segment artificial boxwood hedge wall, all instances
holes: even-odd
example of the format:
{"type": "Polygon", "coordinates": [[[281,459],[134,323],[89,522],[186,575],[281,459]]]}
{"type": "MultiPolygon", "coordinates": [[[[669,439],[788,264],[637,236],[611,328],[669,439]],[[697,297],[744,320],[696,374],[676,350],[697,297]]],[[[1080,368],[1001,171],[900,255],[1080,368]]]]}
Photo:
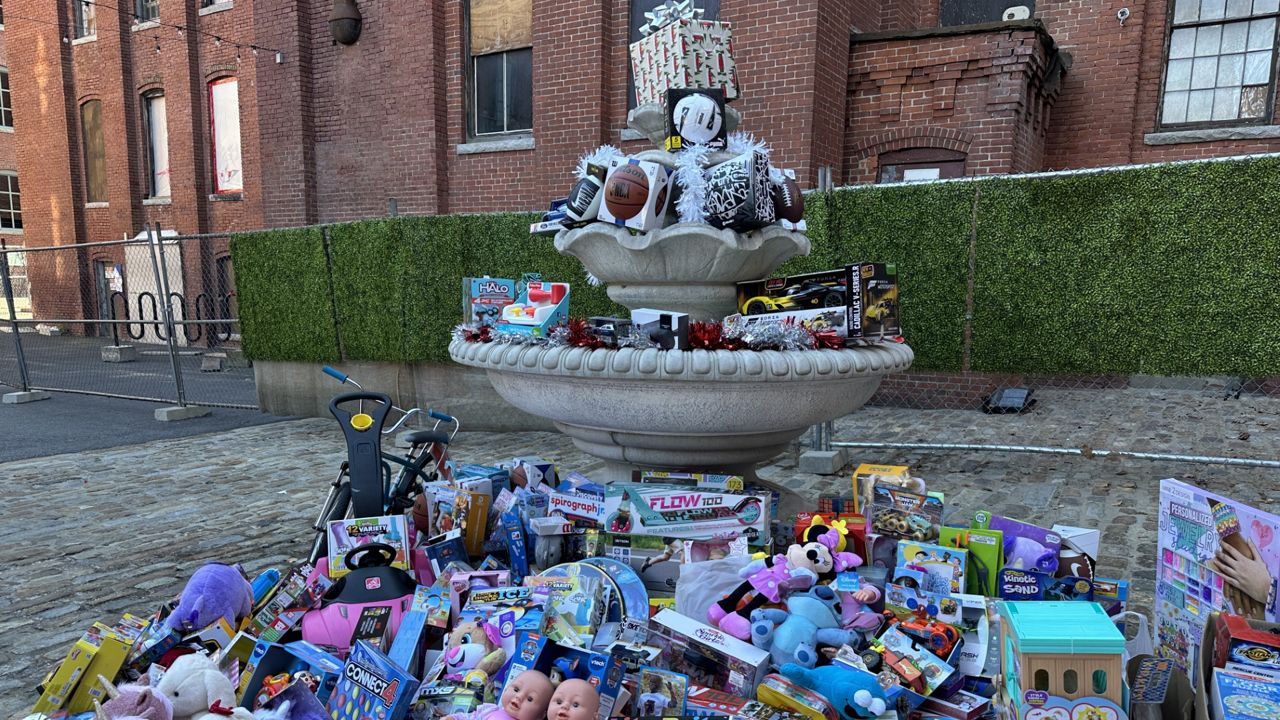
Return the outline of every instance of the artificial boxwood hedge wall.
{"type": "MultiPolygon", "coordinates": [[[[964,331],[973,250],[971,345],[966,366],[974,370],[1052,373],[1110,373],[1280,375],[1280,158],[1177,164],[1073,175],[1000,177],[972,181],[855,188],[806,196],[813,254],[787,263],[781,272],[819,270],[857,260],[894,261],[901,272],[903,324],[919,369],[958,370],[966,367],[964,331]]],[[[484,274],[512,278],[529,271],[573,283],[572,311],[575,316],[622,313],[600,287],[589,286],[578,260],[556,253],[550,240],[527,236],[535,215],[514,213],[385,219],[239,236],[232,243],[246,354],[257,359],[320,361],[340,360],[447,361],[448,332],[460,319],[461,277],[484,274]]]]}

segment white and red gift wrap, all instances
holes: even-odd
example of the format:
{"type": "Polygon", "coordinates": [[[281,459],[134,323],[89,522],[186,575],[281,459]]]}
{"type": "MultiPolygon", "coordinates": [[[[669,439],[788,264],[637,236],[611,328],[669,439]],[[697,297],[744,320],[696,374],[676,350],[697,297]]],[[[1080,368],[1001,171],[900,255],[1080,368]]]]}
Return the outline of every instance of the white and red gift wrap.
{"type": "Polygon", "coordinates": [[[680,18],[629,46],[639,105],[664,103],[667,89],[724,89],[726,101],[739,97],[737,73],[733,58],[733,47],[731,29],[729,23],[695,20],[680,18]]]}

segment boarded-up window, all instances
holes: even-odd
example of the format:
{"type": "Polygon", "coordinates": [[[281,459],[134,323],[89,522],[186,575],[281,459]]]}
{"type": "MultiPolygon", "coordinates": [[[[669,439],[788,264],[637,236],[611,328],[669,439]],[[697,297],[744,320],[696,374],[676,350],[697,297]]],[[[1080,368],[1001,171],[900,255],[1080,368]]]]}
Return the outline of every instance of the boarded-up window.
{"type": "Polygon", "coordinates": [[[476,56],[532,46],[532,0],[472,0],[470,4],[470,51],[472,56],[476,56]]]}
{"type": "Polygon", "coordinates": [[[81,104],[81,123],[85,176],[86,202],[106,202],[108,198],[107,189],[107,170],[101,116],[101,101],[91,100],[81,104]]]}
{"type": "Polygon", "coordinates": [[[212,141],[212,163],[214,170],[214,192],[219,193],[238,192],[243,189],[243,183],[238,92],[238,81],[234,78],[223,78],[209,83],[211,135],[212,141]]]}
{"type": "Polygon", "coordinates": [[[150,178],[149,197],[170,197],[170,181],[168,147],[166,102],[165,95],[155,92],[144,97],[144,115],[146,123],[147,157],[150,178]]]}

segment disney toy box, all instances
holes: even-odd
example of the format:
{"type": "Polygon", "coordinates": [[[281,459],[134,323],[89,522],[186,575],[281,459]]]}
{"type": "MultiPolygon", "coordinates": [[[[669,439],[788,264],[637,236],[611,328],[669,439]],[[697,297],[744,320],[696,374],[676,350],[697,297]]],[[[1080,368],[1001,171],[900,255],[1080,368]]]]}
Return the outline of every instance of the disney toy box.
{"type": "Polygon", "coordinates": [[[342,674],[327,703],[327,708],[334,720],[365,720],[372,717],[381,720],[405,720],[418,687],[419,682],[367,642],[358,641],[342,670],[342,674]]]}
{"type": "Polygon", "coordinates": [[[679,538],[705,539],[730,532],[745,534],[752,545],[764,544],[769,539],[770,497],[764,494],[741,494],[717,492],[694,488],[643,483],[614,483],[609,486],[605,500],[605,531],[614,534],[646,535],[679,538]]]}
{"type": "Polygon", "coordinates": [[[648,644],[661,647],[663,654],[659,665],[689,676],[691,683],[730,694],[750,696],[769,671],[770,656],[767,651],[685,616],[670,608],[665,608],[651,618],[648,644]]]}
{"type": "Polygon", "coordinates": [[[493,330],[498,332],[530,335],[534,337],[548,337],[552,328],[567,321],[570,295],[570,285],[566,283],[539,281],[530,281],[514,302],[503,307],[493,330]]]}
{"type": "Polygon", "coordinates": [[[500,316],[504,307],[516,301],[516,281],[509,279],[502,279],[485,276],[481,278],[462,278],[463,296],[463,324],[493,325],[500,316]]]}

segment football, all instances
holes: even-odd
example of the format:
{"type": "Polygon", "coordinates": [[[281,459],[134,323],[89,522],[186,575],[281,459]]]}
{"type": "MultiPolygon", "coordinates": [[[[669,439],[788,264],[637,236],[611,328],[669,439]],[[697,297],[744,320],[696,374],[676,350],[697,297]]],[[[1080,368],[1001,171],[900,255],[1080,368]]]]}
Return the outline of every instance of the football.
{"type": "Polygon", "coordinates": [[[648,198],[649,190],[649,182],[645,172],[634,164],[626,164],[618,167],[610,174],[605,186],[604,200],[609,212],[616,218],[624,221],[634,217],[642,211],[648,198]]]}
{"type": "Polygon", "coordinates": [[[792,177],[784,177],[781,183],[774,182],[772,192],[776,217],[780,220],[784,220],[793,223],[797,223],[804,219],[804,199],[798,183],[792,177]]]}
{"type": "Polygon", "coordinates": [[[566,215],[569,220],[575,223],[588,222],[597,218],[602,199],[602,183],[599,178],[590,175],[576,182],[568,196],[566,208],[566,215]]]}

